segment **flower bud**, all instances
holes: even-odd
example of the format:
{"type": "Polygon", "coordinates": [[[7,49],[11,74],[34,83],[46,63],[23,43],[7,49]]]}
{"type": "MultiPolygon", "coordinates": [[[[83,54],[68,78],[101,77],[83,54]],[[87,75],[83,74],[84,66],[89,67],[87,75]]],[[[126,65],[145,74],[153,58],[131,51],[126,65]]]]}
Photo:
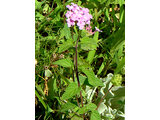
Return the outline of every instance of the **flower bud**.
{"type": "Polygon", "coordinates": [[[122,83],[122,75],[118,74],[117,74],[113,76],[111,80],[111,83],[115,86],[120,86],[122,83]]]}

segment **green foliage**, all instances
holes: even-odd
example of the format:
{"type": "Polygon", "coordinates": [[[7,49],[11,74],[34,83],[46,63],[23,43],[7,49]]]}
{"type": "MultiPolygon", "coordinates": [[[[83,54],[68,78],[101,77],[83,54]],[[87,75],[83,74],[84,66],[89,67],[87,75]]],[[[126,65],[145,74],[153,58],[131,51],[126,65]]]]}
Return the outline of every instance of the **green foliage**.
{"type": "Polygon", "coordinates": [[[101,120],[100,113],[99,115],[98,111],[94,110],[93,112],[92,110],[91,116],[91,120],[101,120]]]}
{"type": "Polygon", "coordinates": [[[88,110],[93,111],[95,110],[97,106],[95,104],[91,103],[87,104],[86,106],[79,109],[78,113],[81,114],[87,113],[87,111],[90,111],[88,110]]]}
{"type": "Polygon", "coordinates": [[[73,41],[69,39],[70,40],[65,41],[64,43],[59,46],[59,49],[58,53],[61,53],[67,50],[72,47],[73,47],[73,41]]]}
{"type": "Polygon", "coordinates": [[[62,96],[62,100],[68,99],[73,97],[74,96],[78,93],[80,92],[80,87],[79,89],[77,84],[73,82],[74,83],[70,83],[68,87],[66,88],[65,92],[62,96]]]}
{"type": "Polygon", "coordinates": [[[59,65],[63,67],[72,67],[73,65],[72,61],[69,59],[62,59],[60,60],[59,60],[55,62],[52,63],[58,65],[59,65]]]}
{"type": "Polygon", "coordinates": [[[97,48],[97,42],[92,38],[87,37],[83,37],[81,40],[80,44],[82,49],[85,50],[93,50],[97,48]]]}
{"type": "Polygon", "coordinates": [[[59,0],[35,0],[35,58],[37,62],[35,66],[35,108],[36,110],[35,119],[50,120],[83,120],[83,114],[85,114],[85,118],[92,120],[124,120],[125,88],[125,0],[67,0],[63,1],[59,0]],[[104,32],[96,32],[92,35],[85,30],[79,30],[76,26],[69,28],[66,23],[65,14],[67,10],[65,6],[69,4],[73,2],[84,7],[88,8],[93,17],[91,21],[92,31],[95,31],[95,27],[97,27],[104,32]],[[78,72],[80,84],[79,88],[75,70],[75,46],[78,39],[78,67],[78,72]],[[98,109],[96,109],[101,99],[110,88],[113,84],[113,87],[102,101],[98,109]],[[80,91],[82,92],[83,108],[81,104],[81,98],[80,91]]]}
{"type": "Polygon", "coordinates": [[[67,24],[65,24],[63,30],[62,28],[60,37],[61,38],[65,36],[66,39],[70,39],[71,37],[71,35],[69,27],[68,28],[67,24]]]}
{"type": "Polygon", "coordinates": [[[70,110],[68,109],[72,109],[76,107],[76,105],[72,103],[68,102],[66,104],[62,105],[61,110],[61,112],[64,112],[70,110]]]}
{"type": "Polygon", "coordinates": [[[99,86],[103,86],[103,84],[101,80],[97,78],[92,70],[82,69],[82,72],[87,75],[89,84],[95,87],[99,86]]]}

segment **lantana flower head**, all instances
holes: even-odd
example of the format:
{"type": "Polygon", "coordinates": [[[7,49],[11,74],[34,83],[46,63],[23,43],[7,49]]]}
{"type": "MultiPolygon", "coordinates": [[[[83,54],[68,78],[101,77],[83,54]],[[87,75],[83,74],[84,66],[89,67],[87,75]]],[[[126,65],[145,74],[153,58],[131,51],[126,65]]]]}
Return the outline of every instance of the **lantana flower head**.
{"type": "Polygon", "coordinates": [[[77,22],[77,25],[81,30],[85,28],[85,25],[89,25],[90,23],[91,18],[92,20],[92,16],[93,15],[89,14],[89,9],[87,8],[83,8],[77,5],[78,4],[71,3],[71,5],[69,5],[65,6],[69,9],[66,14],[65,17],[66,15],[67,21],[66,19],[68,26],[69,27],[74,26],[77,22]]]}

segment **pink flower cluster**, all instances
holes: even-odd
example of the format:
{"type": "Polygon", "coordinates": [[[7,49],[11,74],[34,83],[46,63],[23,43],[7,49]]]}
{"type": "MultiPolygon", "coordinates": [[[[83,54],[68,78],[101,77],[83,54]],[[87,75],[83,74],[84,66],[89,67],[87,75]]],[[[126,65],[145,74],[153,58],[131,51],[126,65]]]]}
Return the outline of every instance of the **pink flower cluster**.
{"type": "Polygon", "coordinates": [[[67,5],[66,7],[69,9],[66,14],[67,20],[66,19],[68,26],[69,27],[74,26],[77,22],[77,25],[81,30],[84,29],[85,25],[88,24],[89,26],[90,22],[91,18],[92,20],[92,16],[93,15],[89,14],[89,9],[87,8],[83,8],[77,5],[78,4],[70,3],[73,5],[67,5]]]}

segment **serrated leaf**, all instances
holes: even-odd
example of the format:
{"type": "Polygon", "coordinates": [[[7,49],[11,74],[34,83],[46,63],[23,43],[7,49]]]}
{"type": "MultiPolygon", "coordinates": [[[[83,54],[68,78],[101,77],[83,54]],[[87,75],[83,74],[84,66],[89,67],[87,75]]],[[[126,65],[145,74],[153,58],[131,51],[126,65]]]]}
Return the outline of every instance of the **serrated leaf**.
{"type": "Polygon", "coordinates": [[[60,60],[59,60],[55,62],[52,63],[58,65],[59,65],[63,67],[72,67],[73,65],[72,61],[69,59],[62,59],[60,60]]]}
{"type": "Polygon", "coordinates": [[[76,107],[76,105],[70,102],[66,102],[68,103],[63,104],[61,108],[61,112],[64,112],[70,110],[68,109],[72,109],[76,107]]]}
{"type": "MultiPolygon", "coordinates": [[[[88,77],[80,75],[79,77],[80,85],[83,85],[85,81],[87,78],[88,77]]],[[[75,78],[75,79],[75,83],[77,83],[78,85],[77,78],[75,78]]]]}
{"type": "Polygon", "coordinates": [[[104,86],[101,80],[97,78],[96,77],[93,71],[92,70],[88,70],[83,68],[82,71],[83,73],[87,75],[89,84],[90,84],[95,87],[100,86],[104,86]]]}
{"type": "Polygon", "coordinates": [[[83,37],[81,40],[80,44],[82,49],[85,50],[93,50],[97,48],[97,46],[98,46],[96,41],[92,38],[87,37],[83,37]]]}
{"type": "Polygon", "coordinates": [[[70,40],[65,41],[63,44],[62,43],[59,47],[59,49],[58,53],[60,53],[64,51],[70,49],[68,48],[73,47],[73,42],[70,40]]]}
{"type": "Polygon", "coordinates": [[[62,100],[65,100],[71,98],[76,95],[76,94],[80,92],[80,89],[77,84],[73,82],[74,83],[70,83],[68,87],[66,88],[65,92],[62,96],[62,100]]]}
{"type": "Polygon", "coordinates": [[[91,120],[101,120],[100,113],[99,115],[98,111],[94,110],[93,112],[92,110],[91,116],[91,120]]]}

